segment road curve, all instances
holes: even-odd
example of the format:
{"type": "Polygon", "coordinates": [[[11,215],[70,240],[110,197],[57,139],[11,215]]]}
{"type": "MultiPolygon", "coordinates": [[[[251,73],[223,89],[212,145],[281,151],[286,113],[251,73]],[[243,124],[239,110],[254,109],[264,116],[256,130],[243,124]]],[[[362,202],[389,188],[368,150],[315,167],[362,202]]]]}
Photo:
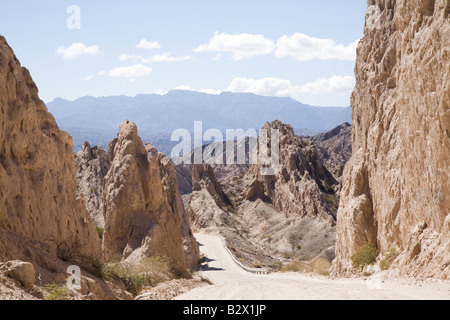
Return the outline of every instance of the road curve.
{"type": "Polygon", "coordinates": [[[411,281],[404,280],[366,281],[362,279],[332,279],[325,277],[306,275],[295,273],[274,273],[267,275],[259,275],[250,273],[244,270],[235,263],[224,247],[224,240],[216,236],[203,234],[196,234],[195,236],[200,245],[201,252],[208,258],[209,269],[201,272],[202,276],[211,280],[213,285],[196,288],[176,298],[178,300],[351,300],[376,300],[393,299],[400,300],[429,299],[450,300],[449,285],[444,283],[426,283],[416,284],[411,281]]]}

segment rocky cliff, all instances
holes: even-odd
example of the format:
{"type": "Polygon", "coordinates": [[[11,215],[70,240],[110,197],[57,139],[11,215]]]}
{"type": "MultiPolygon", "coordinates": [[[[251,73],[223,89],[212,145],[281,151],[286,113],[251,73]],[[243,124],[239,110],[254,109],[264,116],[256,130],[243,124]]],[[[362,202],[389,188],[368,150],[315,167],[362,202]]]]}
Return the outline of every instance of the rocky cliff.
{"type": "Polygon", "coordinates": [[[338,273],[347,273],[351,268],[350,261],[351,255],[367,243],[375,245],[380,251],[380,258],[394,247],[402,253],[396,262],[398,273],[419,277],[444,276],[449,274],[450,262],[449,214],[450,210],[450,73],[450,2],[446,0],[399,0],[395,1],[371,0],[366,17],[365,36],[360,42],[357,51],[356,72],[356,87],[352,96],[353,118],[353,155],[345,170],[337,226],[337,241],[335,269],[338,273]]]}
{"type": "Polygon", "coordinates": [[[59,129],[54,119],[38,96],[38,90],[27,69],[22,67],[4,38],[0,36],[0,260],[23,259],[42,266],[54,258],[67,258],[57,251],[57,246],[77,246],[77,258],[97,259],[100,255],[100,243],[91,218],[82,201],[76,199],[76,185],[71,136],[59,129]]]}
{"type": "Polygon", "coordinates": [[[192,234],[182,217],[183,213],[181,198],[177,189],[169,189],[176,186],[175,169],[167,173],[162,166],[170,166],[151,145],[144,146],[138,134],[136,125],[128,120],[121,124],[118,138],[110,144],[112,162],[110,170],[104,180],[103,201],[105,221],[105,229],[103,243],[104,256],[108,260],[128,260],[133,262],[140,261],[145,258],[158,255],[169,257],[177,267],[183,269],[187,268],[184,245],[190,246],[189,252],[198,252],[197,244],[192,238],[192,234]]]}
{"type": "Polygon", "coordinates": [[[105,222],[103,214],[103,205],[102,201],[103,187],[103,180],[106,176],[111,166],[111,160],[104,150],[99,146],[91,147],[88,142],[85,142],[81,151],[75,155],[75,162],[77,170],[77,174],[76,177],[78,186],[77,189],[77,196],[85,199],[88,212],[90,213],[95,225],[101,228],[105,228],[105,222]]]}

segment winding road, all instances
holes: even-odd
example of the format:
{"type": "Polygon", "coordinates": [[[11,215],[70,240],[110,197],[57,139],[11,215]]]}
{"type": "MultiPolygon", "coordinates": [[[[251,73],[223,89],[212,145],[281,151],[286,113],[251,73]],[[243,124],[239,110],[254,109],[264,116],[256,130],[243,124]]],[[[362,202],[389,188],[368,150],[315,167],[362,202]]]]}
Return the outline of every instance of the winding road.
{"type": "Polygon", "coordinates": [[[201,251],[207,258],[209,269],[200,272],[202,276],[209,279],[213,285],[196,288],[176,298],[178,300],[351,300],[383,300],[387,299],[404,300],[424,300],[428,299],[439,300],[450,300],[450,285],[440,282],[430,282],[416,283],[412,280],[350,279],[338,279],[294,273],[274,273],[266,275],[260,275],[247,272],[235,263],[225,248],[223,239],[216,236],[203,234],[195,234],[200,246],[201,251]]]}

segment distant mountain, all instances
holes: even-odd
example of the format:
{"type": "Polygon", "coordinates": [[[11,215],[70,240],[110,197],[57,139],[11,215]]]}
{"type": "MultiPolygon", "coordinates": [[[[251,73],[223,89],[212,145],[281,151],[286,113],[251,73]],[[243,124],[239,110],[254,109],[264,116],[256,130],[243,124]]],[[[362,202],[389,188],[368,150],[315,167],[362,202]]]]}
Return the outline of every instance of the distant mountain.
{"type": "MultiPolygon", "coordinates": [[[[277,119],[291,124],[295,129],[308,129],[317,132],[322,132],[331,129],[344,122],[351,122],[351,107],[315,107],[303,104],[290,98],[264,97],[248,93],[235,93],[225,92],[219,95],[213,95],[189,91],[174,90],[164,95],[139,95],[135,97],[117,96],[96,98],[92,97],[84,97],[74,101],[70,101],[58,98],[47,104],[49,111],[53,114],[61,128],[68,131],[74,138],[74,145],[80,149],[85,139],[102,139],[111,132],[116,132],[121,122],[126,119],[136,123],[142,136],[152,138],[155,133],[159,136],[170,137],[170,133],[179,128],[186,129],[192,132],[194,128],[194,121],[203,121],[203,130],[214,128],[223,131],[227,129],[259,129],[267,122],[277,119]]],[[[108,142],[99,141],[104,145],[108,142]]]]}

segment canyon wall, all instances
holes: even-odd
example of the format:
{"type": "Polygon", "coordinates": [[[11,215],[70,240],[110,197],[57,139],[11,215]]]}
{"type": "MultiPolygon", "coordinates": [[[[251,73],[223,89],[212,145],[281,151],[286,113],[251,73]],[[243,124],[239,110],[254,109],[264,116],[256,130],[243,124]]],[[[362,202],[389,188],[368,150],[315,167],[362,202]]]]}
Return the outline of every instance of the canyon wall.
{"type": "Polygon", "coordinates": [[[353,155],[345,170],[338,214],[335,272],[342,275],[351,271],[351,255],[367,243],[375,244],[380,251],[380,258],[393,247],[402,253],[395,263],[399,273],[419,277],[442,277],[449,273],[450,257],[450,155],[450,0],[369,0],[364,35],[358,46],[355,72],[356,76],[356,87],[352,95],[352,108],[353,126],[352,133],[353,155]]]}
{"type": "Polygon", "coordinates": [[[6,261],[10,259],[23,259],[41,265],[58,256],[57,245],[65,247],[76,246],[77,258],[96,259],[100,257],[100,242],[90,216],[81,200],[76,199],[77,184],[75,177],[76,172],[73,156],[72,138],[65,132],[59,129],[54,119],[38,96],[38,90],[27,69],[22,67],[4,38],[0,36],[0,261],[6,261]]]}

